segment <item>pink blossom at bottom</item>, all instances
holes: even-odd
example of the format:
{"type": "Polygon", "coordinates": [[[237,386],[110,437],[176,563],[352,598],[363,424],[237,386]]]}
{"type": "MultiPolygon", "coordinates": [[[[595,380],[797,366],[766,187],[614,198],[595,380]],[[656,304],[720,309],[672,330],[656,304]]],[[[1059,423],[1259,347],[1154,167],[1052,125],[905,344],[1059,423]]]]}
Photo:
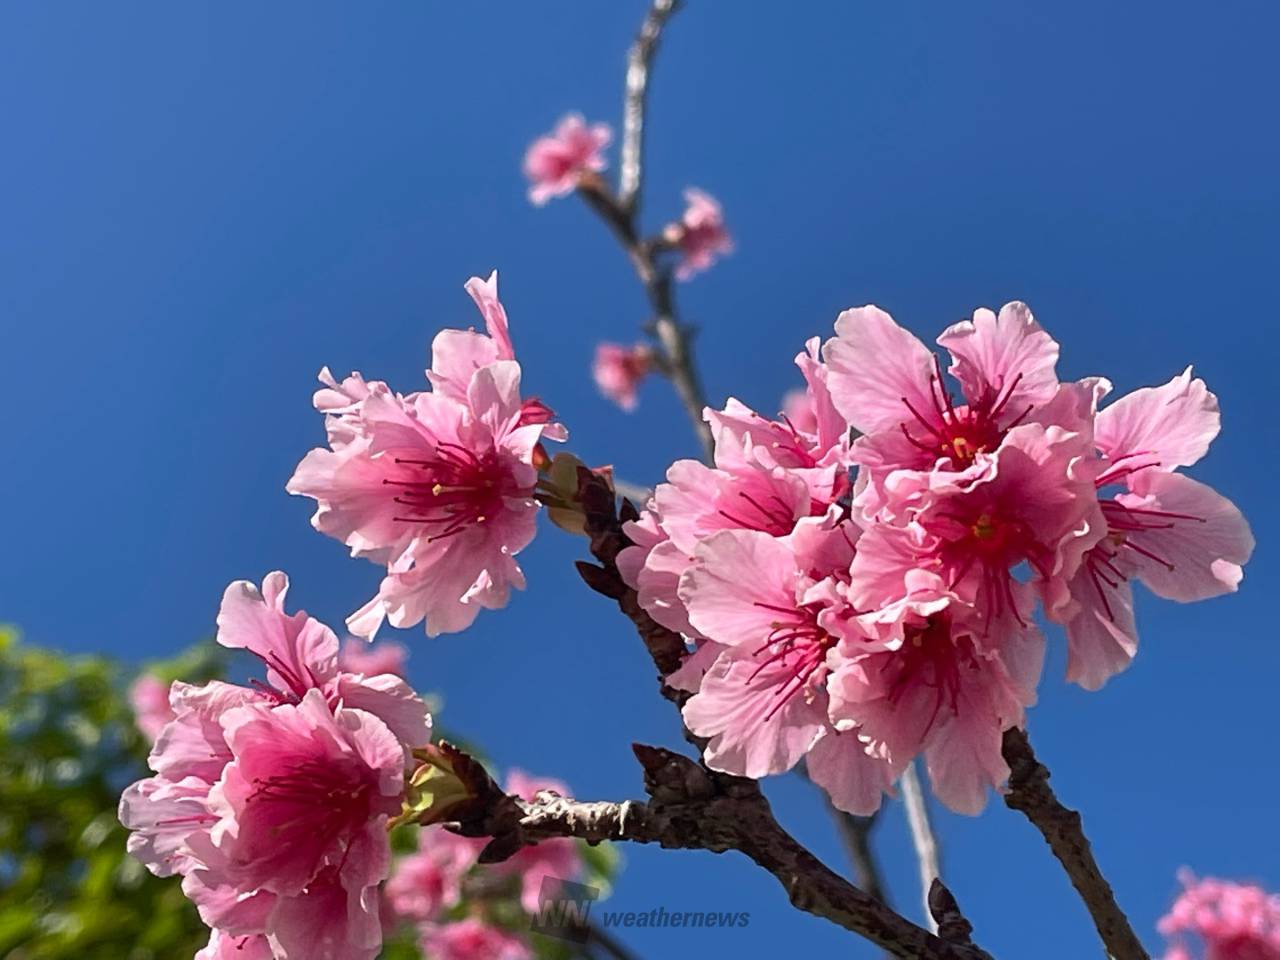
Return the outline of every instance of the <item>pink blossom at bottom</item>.
{"type": "Polygon", "coordinates": [[[422,925],[420,943],[425,954],[433,960],[529,960],[533,955],[527,944],[515,935],[493,926],[476,917],[470,917],[454,923],[422,925]]]}
{"type": "Polygon", "coordinates": [[[477,863],[480,852],[488,842],[487,838],[463,838],[439,826],[423,827],[419,833],[418,851],[398,860],[385,889],[386,900],[397,917],[417,921],[429,921],[461,902],[462,879],[477,863]]]}
{"type": "Polygon", "coordinates": [[[1158,930],[1171,941],[1164,960],[1280,960],[1280,895],[1272,894],[1255,885],[1241,884],[1210,878],[1198,879],[1187,869],[1178,874],[1184,888],[1167,915],[1159,921],[1158,930]],[[1197,943],[1203,949],[1197,953],[1192,949],[1197,943]]]}

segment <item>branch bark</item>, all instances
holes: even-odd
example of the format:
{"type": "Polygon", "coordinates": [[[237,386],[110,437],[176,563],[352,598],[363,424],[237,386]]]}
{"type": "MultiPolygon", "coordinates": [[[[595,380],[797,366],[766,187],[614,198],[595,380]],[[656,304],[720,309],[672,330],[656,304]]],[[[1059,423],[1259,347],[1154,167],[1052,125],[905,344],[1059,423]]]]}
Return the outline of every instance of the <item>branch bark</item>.
{"type": "Polygon", "coordinates": [[[1017,728],[1006,731],[1003,742],[1003,755],[1011,770],[1008,789],[1004,799],[1007,806],[1024,814],[1039,831],[1065,870],[1073,886],[1084,903],[1109,954],[1115,960],[1149,960],[1148,955],[1117,902],[1112,889],[1099,868],[1083,830],[1080,813],[1066,807],[1060,802],[1049,784],[1049,771],[1036,757],[1025,732],[1017,728]]]}
{"type": "Polygon", "coordinates": [[[625,85],[624,126],[621,154],[618,198],[621,208],[630,215],[634,215],[639,206],[643,177],[643,154],[649,73],[666,22],[678,9],[680,0],[654,0],[629,54],[625,85]]]}
{"type": "Polygon", "coordinates": [[[583,177],[578,191],[590,208],[605,222],[628,256],[648,298],[653,315],[651,329],[657,343],[660,370],[671,380],[691,421],[705,460],[710,461],[712,450],[711,430],[702,418],[706,402],[693,357],[691,328],[679,320],[670,271],[658,258],[665,245],[660,239],[645,240],[641,235],[638,221],[643,178],[643,147],[649,82],[653,61],[666,23],[680,6],[679,0],[654,0],[629,54],[624,107],[624,124],[618,190],[615,195],[598,175],[583,177]]]}
{"type": "Polygon", "coordinates": [[[606,840],[659,844],[665,848],[740,852],[771,873],[783,886],[794,906],[864,936],[904,960],[991,960],[987,954],[970,943],[951,942],[915,925],[831,871],[779,825],[755,782],[713,773],[688,758],[663,749],[636,745],[635,751],[645,771],[651,802],[580,802],[543,791],[532,801],[510,798],[519,811],[518,819],[470,825],[470,830],[493,833],[494,839],[481,858],[483,862],[499,859],[528,844],[554,837],[574,837],[594,844],[606,840]]]}

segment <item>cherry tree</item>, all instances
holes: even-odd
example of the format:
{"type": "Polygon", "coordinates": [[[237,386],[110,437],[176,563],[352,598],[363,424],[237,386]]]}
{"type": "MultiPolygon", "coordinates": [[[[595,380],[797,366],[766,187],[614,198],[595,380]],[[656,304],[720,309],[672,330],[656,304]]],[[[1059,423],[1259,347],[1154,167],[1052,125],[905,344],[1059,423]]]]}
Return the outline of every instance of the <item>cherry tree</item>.
{"type": "MultiPolygon", "coordinates": [[[[792,904],[906,959],[973,960],[989,956],[940,873],[924,795],[974,817],[995,801],[1021,813],[1041,834],[1089,912],[1106,953],[1119,960],[1147,957],[1086,838],[1082,817],[1059,799],[1026,731],[1049,642],[1068,645],[1067,681],[1095,691],[1139,655],[1132,582],[1167,600],[1190,603],[1236,590],[1254,542],[1238,507],[1188,473],[1219,433],[1218,399],[1191,369],[1118,397],[1104,376],[1064,381],[1057,372],[1060,345],[1023,302],[1008,302],[937,330],[931,345],[875,305],[853,305],[796,347],[797,385],[777,414],[705,399],[676,291],[734,249],[725,211],[708,191],[689,187],[680,219],[651,228],[642,217],[647,82],[676,0],[654,0],[628,59],[617,179],[609,178],[612,129],[572,113],[529,147],[523,166],[534,205],[576,195],[596,214],[629,259],[653,313],[637,344],[600,343],[592,372],[603,395],[632,411],[646,379],[665,379],[681,398],[705,457],[674,462],[654,490],[638,489],[571,454],[572,417],[555,411],[550,387],[524,381],[517,346],[527,323],[500,300],[497,272],[464,283],[479,315],[475,328],[437,332],[423,382],[404,385],[322,369],[314,400],[326,441],[302,456],[287,491],[316,501],[313,527],[385,573],[374,597],[353,599],[347,631],[371,641],[385,625],[455,635],[539,579],[518,557],[548,519],[582,543],[584,585],[618,608],[652,659],[660,695],[677,711],[686,743],[635,746],[646,797],[621,800],[575,799],[566,785],[513,771],[500,783],[471,751],[435,733],[425,699],[406,684],[396,648],[342,648],[333,629],[289,607],[284,573],[228,586],[218,615],[218,644],[253,654],[261,670],[249,683],[142,684],[134,692],[153,746],[150,776],[126,789],[120,810],[133,854],[157,875],[175,875],[213,933],[201,960],[376,958],[389,923],[411,924],[429,956],[519,958],[530,954],[516,926],[480,912],[449,912],[469,897],[536,914],[542,880],[581,875],[587,847],[609,841],[743,854],[742,868],[772,873],[792,904]],[[825,865],[776,820],[758,781],[799,770],[825,792],[860,866],[857,884],[825,865]],[[878,897],[864,834],[868,820],[895,794],[907,804],[929,920],[920,926],[878,897]],[[395,829],[418,826],[412,850],[392,849],[395,829]]],[[[1213,959],[1280,957],[1276,902],[1254,889],[1192,879],[1162,927],[1183,959],[1198,936],[1213,959]]]]}

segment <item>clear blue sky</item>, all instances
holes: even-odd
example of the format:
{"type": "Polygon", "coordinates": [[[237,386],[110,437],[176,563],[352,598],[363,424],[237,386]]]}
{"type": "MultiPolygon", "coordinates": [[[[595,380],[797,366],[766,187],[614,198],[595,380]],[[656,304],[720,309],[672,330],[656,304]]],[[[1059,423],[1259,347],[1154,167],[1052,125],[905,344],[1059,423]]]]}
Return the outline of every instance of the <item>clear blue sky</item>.
{"type": "MultiPolygon", "coordinates": [[[[372,592],[378,573],[308,527],[311,504],[283,493],[293,465],[323,434],[308,401],[322,363],[417,389],[435,329],[475,322],[461,283],[497,265],[527,381],[564,415],[579,454],[646,483],[694,447],[681,413],[660,383],[645,387],[640,415],[628,417],[598,399],[586,371],[595,341],[635,337],[644,304],[623,259],[577,200],[531,209],[518,171],[523,146],[569,108],[616,123],[625,50],[643,3],[328,2],[6,4],[0,12],[0,184],[0,342],[6,402],[0,613],[38,642],[144,660],[209,633],[224,583],[282,567],[294,577],[294,600],[335,625],[372,592]]],[[[1096,695],[1065,687],[1059,635],[1030,728],[1063,798],[1079,807],[1121,900],[1150,944],[1179,866],[1280,884],[1274,701],[1280,656],[1270,605],[1276,597],[1276,266],[1280,141],[1275,122],[1277,6],[1260,0],[1195,3],[733,3],[693,0],[672,26],[654,81],[648,198],[651,225],[679,211],[679,189],[698,184],[722,199],[740,247],[735,257],[679,290],[699,338],[708,391],[771,410],[795,379],[789,358],[845,306],[875,301],[927,336],[979,305],[1024,298],[1062,343],[1064,375],[1108,374],[1122,390],[1165,380],[1192,361],[1222,400],[1224,433],[1195,473],[1244,507],[1260,543],[1239,595],[1187,608],[1140,598],[1143,645],[1136,667],[1096,695]]],[[[445,696],[447,723],[486,744],[498,761],[564,778],[584,797],[634,797],[642,788],[628,744],[679,739],[638,643],[611,605],[583,589],[570,565],[583,546],[547,525],[524,557],[531,589],[467,634],[430,641],[412,633],[414,681],[445,696]]],[[[988,948],[1001,955],[1066,960],[1099,955],[1082,909],[1030,826],[995,802],[982,819],[940,816],[947,877],[988,948]]],[[[869,958],[875,951],[832,927],[792,912],[774,881],[738,857],[630,849],[617,907],[750,910],[747,931],[656,931],[630,938],[648,956],[696,956],[702,949],[765,957],[798,947],[869,958]]],[[[818,798],[789,778],[770,785],[781,819],[832,863],[843,864],[818,798]]],[[[877,836],[898,904],[915,911],[913,866],[896,809],[877,836]]]]}

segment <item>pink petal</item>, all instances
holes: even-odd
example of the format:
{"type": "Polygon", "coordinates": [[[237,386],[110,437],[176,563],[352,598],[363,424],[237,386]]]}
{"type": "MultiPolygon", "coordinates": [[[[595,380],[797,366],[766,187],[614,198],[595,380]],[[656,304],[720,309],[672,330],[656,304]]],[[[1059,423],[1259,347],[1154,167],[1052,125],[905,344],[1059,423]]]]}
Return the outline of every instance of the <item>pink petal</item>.
{"type": "Polygon", "coordinates": [[[1026,304],[1013,302],[1002,307],[998,316],[988,309],[975,310],[972,320],[951,325],[936,341],[951,353],[953,361],[950,371],[960,382],[969,401],[975,401],[989,391],[992,396],[1000,397],[1004,409],[1015,418],[1027,407],[1044,403],[1052,397],[1058,385],[1055,368],[1059,352],[1058,344],[1039,326],[1026,304]]]}
{"type": "Polygon", "coordinates": [[[930,390],[933,359],[929,351],[916,337],[896,323],[889,314],[874,305],[845,310],[837,319],[835,327],[837,336],[825,343],[824,356],[829,369],[828,384],[834,406],[853,427],[863,433],[896,428],[900,424],[913,418],[903,398],[924,415],[935,406],[930,390]]]}
{"type": "Polygon", "coordinates": [[[1193,464],[1204,455],[1220,428],[1220,414],[1216,396],[1208,391],[1203,379],[1193,378],[1190,367],[1163,386],[1143,388],[1128,394],[1106,407],[1098,414],[1095,430],[1097,444],[1111,460],[1142,455],[1142,462],[1155,461],[1166,471],[1193,464]]]}

